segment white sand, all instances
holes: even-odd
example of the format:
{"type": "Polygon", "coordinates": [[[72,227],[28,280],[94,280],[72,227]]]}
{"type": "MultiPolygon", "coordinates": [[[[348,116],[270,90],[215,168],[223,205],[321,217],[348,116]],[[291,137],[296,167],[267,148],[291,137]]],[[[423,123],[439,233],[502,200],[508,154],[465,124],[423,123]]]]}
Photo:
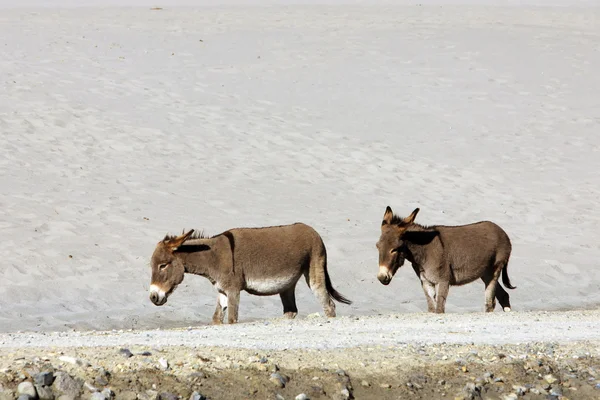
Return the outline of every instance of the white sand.
{"type": "MultiPolygon", "coordinates": [[[[514,242],[509,274],[517,289],[510,292],[514,311],[594,308],[600,304],[600,174],[600,9],[590,1],[542,1],[508,7],[489,2],[484,6],[433,3],[367,6],[348,0],[347,4],[258,7],[220,6],[184,8],[185,2],[128,2],[136,8],[95,7],[101,2],[45,2],[34,0],[17,3],[1,0],[0,9],[0,331],[88,329],[139,329],[207,324],[214,309],[216,292],[205,279],[189,276],[164,307],[156,307],[148,301],[149,258],[157,241],[166,233],[194,227],[215,234],[228,228],[304,222],[321,232],[328,250],[330,272],[335,288],[355,301],[352,306],[338,305],[339,316],[425,312],[426,303],[418,281],[408,263],[387,288],[376,281],[379,226],[386,205],[403,215],[420,206],[419,223],[459,224],[489,219],[503,226],[514,242]]],[[[447,305],[449,314],[483,311],[483,283],[451,289],[447,305]]],[[[280,316],[279,298],[242,295],[241,322],[280,316]]],[[[301,316],[322,311],[303,281],[296,292],[301,316]]]]}

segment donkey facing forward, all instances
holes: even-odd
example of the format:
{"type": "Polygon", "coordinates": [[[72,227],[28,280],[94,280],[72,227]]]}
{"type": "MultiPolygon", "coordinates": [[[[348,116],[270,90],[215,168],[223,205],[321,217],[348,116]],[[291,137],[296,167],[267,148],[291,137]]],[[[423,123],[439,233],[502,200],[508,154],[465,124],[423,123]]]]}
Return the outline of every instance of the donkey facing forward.
{"type": "Polygon", "coordinates": [[[193,235],[194,229],[180,236],[167,236],[157,244],[151,259],[152,275],[149,299],[157,306],[165,304],[168,297],[184,279],[184,272],[206,277],[214,286],[219,293],[213,319],[213,324],[222,324],[224,317],[224,311],[228,308],[228,323],[237,323],[240,293],[243,289],[250,294],[263,296],[279,294],[283,305],[284,317],[293,318],[297,315],[295,296],[295,286],[303,274],[309,286],[322,305],[326,316],[335,317],[335,306],[332,299],[345,304],[352,303],[333,288],[327,270],[327,259],[325,246],[319,234],[311,227],[301,223],[291,225],[257,228],[242,228],[232,229],[212,237],[205,237],[200,234],[193,235]]]}
{"type": "Polygon", "coordinates": [[[377,245],[379,252],[379,267],[378,280],[387,286],[396,272],[403,264],[406,258],[411,263],[415,272],[420,279],[427,301],[429,312],[444,313],[446,300],[450,286],[457,286],[469,283],[481,278],[485,285],[485,312],[492,312],[498,300],[504,311],[510,311],[509,295],[498,281],[501,273],[504,285],[510,289],[514,289],[510,282],[507,272],[507,266],[511,252],[511,243],[507,234],[497,224],[487,221],[458,226],[423,226],[413,222],[420,208],[415,209],[408,217],[402,218],[393,214],[392,209],[388,206],[385,212],[381,228],[381,235],[377,245]]]}

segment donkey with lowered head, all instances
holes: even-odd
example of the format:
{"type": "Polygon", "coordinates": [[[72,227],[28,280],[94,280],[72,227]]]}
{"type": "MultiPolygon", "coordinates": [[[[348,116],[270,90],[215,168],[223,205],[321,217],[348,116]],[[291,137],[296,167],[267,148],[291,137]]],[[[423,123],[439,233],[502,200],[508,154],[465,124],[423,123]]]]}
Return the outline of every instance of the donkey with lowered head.
{"type": "Polygon", "coordinates": [[[508,278],[507,267],[511,252],[511,243],[505,231],[494,223],[487,221],[458,226],[424,226],[413,222],[420,208],[416,208],[406,219],[394,214],[388,205],[384,215],[381,228],[381,235],[376,245],[379,251],[379,268],[378,279],[383,285],[388,285],[399,268],[408,260],[421,282],[427,301],[429,312],[444,313],[446,300],[450,286],[457,286],[469,283],[481,278],[485,285],[485,312],[493,312],[497,299],[504,311],[511,311],[509,295],[498,281],[501,274],[504,285],[510,289],[515,289],[508,278]]]}
{"type": "Polygon", "coordinates": [[[327,258],[325,246],[319,234],[310,226],[300,223],[290,225],[256,228],[238,228],[229,230],[212,237],[206,237],[191,230],[180,236],[167,236],[157,244],[151,259],[152,274],[149,298],[157,306],[165,304],[168,297],[183,280],[185,272],[206,277],[218,291],[217,305],[212,320],[214,325],[223,323],[225,309],[228,309],[228,323],[237,323],[240,294],[242,290],[254,295],[265,296],[279,294],[283,305],[284,316],[291,319],[297,315],[295,296],[295,287],[302,274],[322,306],[327,317],[336,317],[335,304],[332,299],[345,304],[352,303],[333,288],[327,269],[327,258]]]}

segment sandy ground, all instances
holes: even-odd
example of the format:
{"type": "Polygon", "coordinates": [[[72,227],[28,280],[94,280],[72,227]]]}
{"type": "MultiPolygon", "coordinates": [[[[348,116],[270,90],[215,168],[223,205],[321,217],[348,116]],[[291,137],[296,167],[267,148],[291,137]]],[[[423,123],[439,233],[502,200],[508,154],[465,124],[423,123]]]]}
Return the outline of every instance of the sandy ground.
{"type": "MultiPolygon", "coordinates": [[[[228,228],[304,222],[321,232],[328,250],[333,285],[355,302],[352,306],[338,306],[339,315],[349,317],[391,313],[413,313],[426,310],[425,298],[410,266],[403,268],[388,288],[378,283],[376,242],[385,205],[405,214],[420,206],[419,223],[461,224],[489,218],[507,230],[515,247],[508,271],[517,289],[510,292],[516,312],[594,308],[600,304],[599,180],[600,76],[600,9],[585,2],[551,3],[561,7],[430,4],[327,5],[178,7],[167,1],[159,11],[138,2],[139,7],[57,7],[69,3],[21,3],[21,8],[3,0],[0,15],[0,304],[0,331],[61,331],[73,329],[144,329],[197,326],[209,323],[217,293],[206,280],[189,276],[164,307],[154,307],[147,298],[150,274],[147,264],[155,243],[166,234],[194,227],[216,234],[228,228]]],[[[483,310],[483,284],[476,283],[449,291],[448,313],[471,313],[483,310]]],[[[239,320],[248,322],[281,315],[279,298],[242,295],[239,320]]],[[[301,317],[323,311],[302,281],[296,290],[301,317]]]]}

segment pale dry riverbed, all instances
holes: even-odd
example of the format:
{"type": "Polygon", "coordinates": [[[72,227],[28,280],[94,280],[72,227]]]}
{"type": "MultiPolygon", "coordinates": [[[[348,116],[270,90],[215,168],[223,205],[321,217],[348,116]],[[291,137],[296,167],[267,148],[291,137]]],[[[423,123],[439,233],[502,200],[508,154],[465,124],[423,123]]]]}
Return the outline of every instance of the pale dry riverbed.
{"type": "Polygon", "coordinates": [[[419,314],[327,319],[311,316],[292,321],[273,319],[232,326],[208,326],[174,330],[0,334],[0,399],[14,399],[30,390],[41,398],[144,399],[255,399],[400,399],[600,399],[600,311],[564,312],[447,314],[441,315],[419,314]]]}

